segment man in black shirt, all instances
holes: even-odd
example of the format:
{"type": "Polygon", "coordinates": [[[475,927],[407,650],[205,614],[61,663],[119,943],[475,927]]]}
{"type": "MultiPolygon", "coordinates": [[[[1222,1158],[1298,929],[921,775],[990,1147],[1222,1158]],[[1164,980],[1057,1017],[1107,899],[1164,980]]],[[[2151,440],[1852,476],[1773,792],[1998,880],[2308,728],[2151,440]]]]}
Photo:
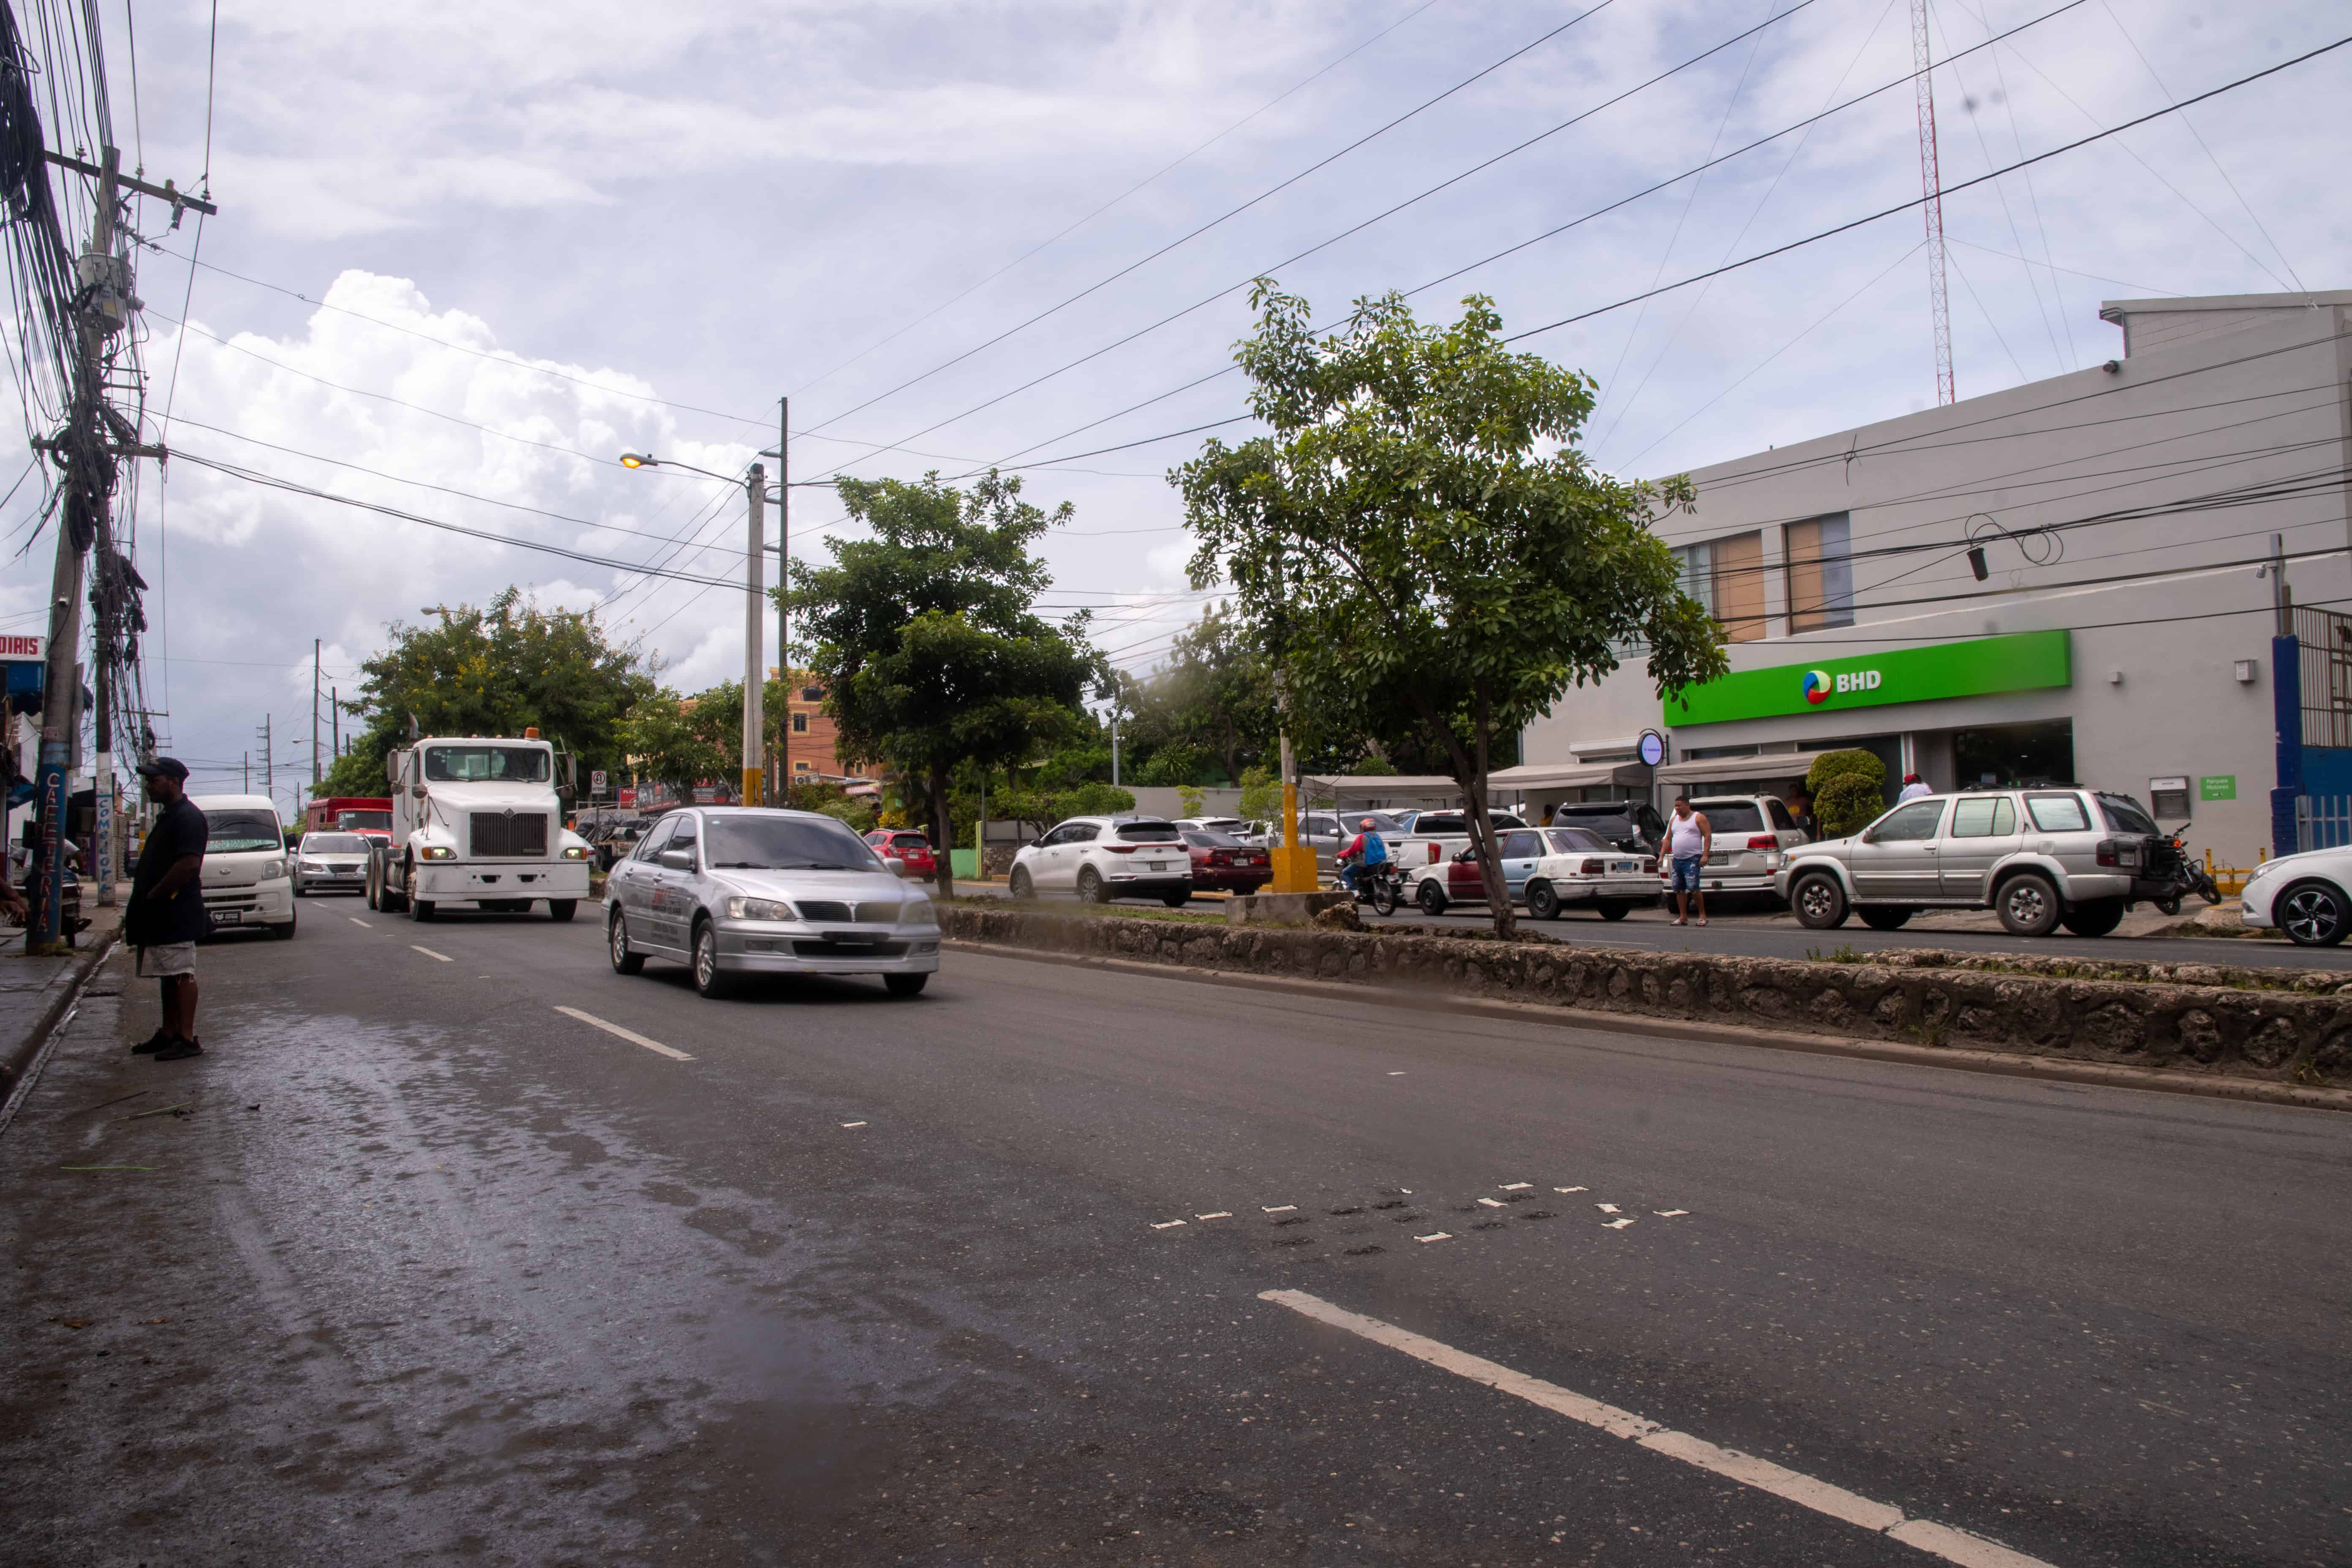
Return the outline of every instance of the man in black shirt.
{"type": "Polygon", "coordinates": [[[199,877],[208,836],[205,816],[185,797],[186,767],[173,757],[157,757],[137,768],[150,798],[163,808],[150,831],[133,875],[132,888],[125,914],[125,940],[137,950],[137,973],[160,978],[163,1020],[153,1037],[133,1048],[165,1062],[204,1054],[194,1026],[199,991],[194,968],[195,942],[208,929],[199,877]]]}

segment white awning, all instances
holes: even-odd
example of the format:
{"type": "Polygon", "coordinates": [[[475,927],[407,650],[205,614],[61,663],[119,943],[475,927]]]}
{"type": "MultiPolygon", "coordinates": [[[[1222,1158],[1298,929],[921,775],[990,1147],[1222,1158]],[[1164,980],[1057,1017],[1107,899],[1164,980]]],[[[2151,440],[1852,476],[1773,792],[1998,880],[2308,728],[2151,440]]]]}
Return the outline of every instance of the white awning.
{"type": "Polygon", "coordinates": [[[1441,775],[1335,775],[1300,777],[1302,796],[1317,805],[1369,805],[1388,802],[1450,804],[1460,800],[1461,789],[1451,778],[1441,775]]]}
{"type": "Polygon", "coordinates": [[[1829,753],[1828,750],[1763,753],[1689,760],[1659,767],[1656,779],[1663,784],[1701,783],[1715,780],[1769,780],[1803,779],[1817,758],[1829,753]]]}
{"type": "Polygon", "coordinates": [[[1618,784],[1645,788],[1650,780],[1647,768],[1640,763],[1523,764],[1492,772],[1488,778],[1490,792],[1517,794],[1561,788],[1582,788],[1618,784]]]}

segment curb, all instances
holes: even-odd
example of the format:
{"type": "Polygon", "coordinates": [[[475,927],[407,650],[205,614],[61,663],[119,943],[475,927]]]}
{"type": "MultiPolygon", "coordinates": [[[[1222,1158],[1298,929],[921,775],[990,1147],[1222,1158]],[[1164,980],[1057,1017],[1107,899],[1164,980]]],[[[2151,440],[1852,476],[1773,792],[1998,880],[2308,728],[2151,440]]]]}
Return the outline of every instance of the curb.
{"type": "Polygon", "coordinates": [[[80,955],[68,973],[70,977],[58,991],[24,1041],[16,1046],[6,1062],[0,1062],[0,1084],[5,1084],[5,1101],[0,1101],[0,1133],[4,1133],[37,1078],[63,1022],[73,1013],[91,978],[120,944],[120,922],[80,955]]]}
{"type": "Polygon", "coordinates": [[[1190,966],[1058,952],[960,939],[942,939],[944,950],[1360,1003],[1374,996],[1383,1004],[1419,1011],[1696,1042],[1738,1046],[2042,1080],[2079,1083],[2352,1113],[2352,1089],[2310,1087],[2263,1079],[2201,1076],[2126,1066],[1957,1047],[1934,1047],[1582,1009],[1459,997],[1437,993],[1352,985],[1314,979],[1244,973],[1190,966]]]}

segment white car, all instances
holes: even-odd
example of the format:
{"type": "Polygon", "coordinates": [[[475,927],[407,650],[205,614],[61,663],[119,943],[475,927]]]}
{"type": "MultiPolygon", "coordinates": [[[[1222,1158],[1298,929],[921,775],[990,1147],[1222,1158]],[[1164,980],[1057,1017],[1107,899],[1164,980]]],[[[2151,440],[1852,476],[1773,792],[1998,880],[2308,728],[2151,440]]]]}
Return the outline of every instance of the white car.
{"type": "Polygon", "coordinates": [[[207,819],[208,837],[200,877],[205,909],[215,931],[230,927],[260,926],[280,940],[295,935],[296,919],[282,828],[274,801],[261,794],[188,796],[207,819]]]}
{"type": "MultiPolygon", "coordinates": [[[[1713,844],[1701,869],[1705,893],[1776,893],[1776,879],[1791,851],[1809,843],[1809,837],[1778,796],[1695,797],[1691,803],[1694,813],[1707,817],[1713,844]]],[[[1671,882],[1671,866],[1663,855],[1657,862],[1662,889],[1671,882]]]]}
{"type": "Polygon", "coordinates": [[[1030,899],[1041,893],[1072,891],[1084,902],[1101,903],[1116,899],[1153,899],[1181,909],[1192,896],[1191,851],[1175,825],[1162,819],[1130,816],[1088,816],[1068,819],[1017,851],[1010,875],[1010,892],[1014,899],[1030,899]]]}
{"type": "Polygon", "coordinates": [[[1558,919],[1570,907],[1588,908],[1605,920],[1622,920],[1633,908],[1654,906],[1659,900],[1655,858],[1622,851],[1601,835],[1585,828],[1557,826],[1540,830],[1552,852],[1539,859],[1526,882],[1523,895],[1530,915],[1546,920],[1558,919]]]}
{"type": "Polygon", "coordinates": [[[2242,914],[2246,926],[2280,929],[2298,946],[2335,946],[2352,931],[2352,847],[2304,851],[2266,861],[2261,866],[2241,892],[2242,914]]]}
{"type": "Polygon", "coordinates": [[[292,891],[298,899],[315,891],[338,889],[358,894],[365,891],[365,873],[370,853],[369,839],[356,833],[312,832],[305,835],[290,854],[292,891]]]}

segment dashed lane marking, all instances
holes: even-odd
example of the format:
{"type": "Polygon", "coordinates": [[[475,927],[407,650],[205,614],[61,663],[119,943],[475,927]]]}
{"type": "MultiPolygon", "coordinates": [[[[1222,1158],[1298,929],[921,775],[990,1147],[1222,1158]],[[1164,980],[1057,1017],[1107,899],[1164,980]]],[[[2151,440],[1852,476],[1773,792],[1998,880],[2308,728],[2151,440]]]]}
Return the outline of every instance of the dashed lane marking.
{"type": "Polygon", "coordinates": [[[1533,1184],[1525,1181],[1498,1184],[1498,1190],[1508,1191],[1523,1191],[1531,1189],[1533,1184]]]}
{"type": "Polygon", "coordinates": [[[455,962],[450,957],[418,944],[410,944],[414,950],[437,961],[445,963],[455,962]]]}
{"type": "Polygon", "coordinates": [[[373,929],[372,923],[357,917],[346,917],[353,922],[366,929],[373,929]]]}
{"type": "Polygon", "coordinates": [[[840,1124],[844,1130],[862,1129],[867,1126],[868,1122],[865,1121],[855,1121],[840,1124]]]}
{"type": "Polygon", "coordinates": [[[1605,1203],[1597,1203],[1593,1205],[1600,1211],[1606,1214],[1614,1215],[1620,1213],[1620,1205],[1605,1203]]]}
{"type": "Polygon", "coordinates": [[[1262,1211],[1269,1215],[1293,1212],[1297,1209],[1297,1205],[1284,1205],[1264,1206],[1262,1211]]]}
{"type": "Polygon", "coordinates": [[[1165,1222],[1153,1222],[1150,1227],[1156,1230],[1162,1230],[1184,1226],[1186,1222],[1181,1219],[1176,1219],[1165,1222]]]}
{"type": "Polygon", "coordinates": [[[1648,1419],[1386,1322],[1352,1312],[1302,1291],[1277,1289],[1261,1292],[1259,1298],[1616,1436],[1632,1439],[1649,1450],[1894,1540],[1963,1568],[2051,1568],[2050,1564],[1974,1534],[1930,1521],[1906,1517],[1902,1510],[1775,1464],[1661,1426],[1648,1419]]]}
{"type": "Polygon", "coordinates": [[[1193,1217],[1197,1220],[1203,1221],[1233,1217],[1232,1211],[1214,1211],[1216,1212],[1197,1214],[1193,1217]]]}
{"type": "Polygon", "coordinates": [[[1450,1234],[1441,1231],[1426,1235],[1416,1236],[1414,1239],[1420,1243],[1433,1243],[1452,1238],[1450,1234]]]}
{"type": "Polygon", "coordinates": [[[1690,1211],[1678,1208],[1674,1210],[1661,1211],[1653,1211],[1658,1217],[1680,1217],[1687,1215],[1690,1211]]]}
{"type": "Polygon", "coordinates": [[[1587,1187],[1580,1185],[1575,1186],[1559,1186],[1553,1189],[1557,1194],[1567,1194],[1586,1191],[1587,1187]]]}
{"type": "Polygon", "coordinates": [[[1625,1216],[1603,1222],[1603,1227],[1618,1230],[1627,1227],[1635,1223],[1634,1217],[1625,1216]]]}
{"type": "Polygon", "coordinates": [[[607,1033],[675,1060],[688,1061],[695,1059],[692,1056],[587,1013],[569,1006],[556,1005],[552,1010],[607,1033]]]}

